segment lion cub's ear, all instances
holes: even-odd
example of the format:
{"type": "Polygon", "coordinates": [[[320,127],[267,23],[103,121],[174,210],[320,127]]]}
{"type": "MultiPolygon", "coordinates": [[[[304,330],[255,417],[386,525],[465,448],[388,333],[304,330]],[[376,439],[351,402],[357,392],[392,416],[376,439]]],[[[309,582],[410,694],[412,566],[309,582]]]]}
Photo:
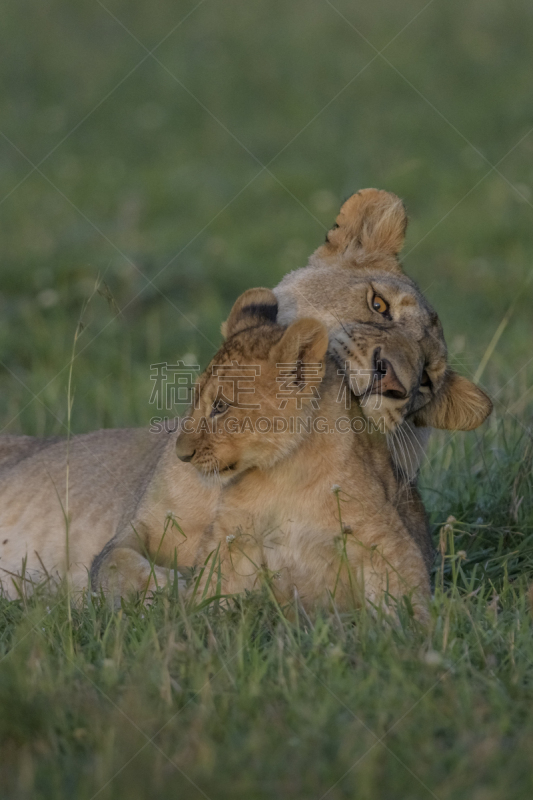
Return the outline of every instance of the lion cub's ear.
{"type": "Polygon", "coordinates": [[[416,425],[448,430],[472,430],[482,424],[492,411],[492,403],[487,395],[470,381],[449,369],[446,373],[443,386],[437,395],[430,403],[415,414],[414,421],[416,425]]]}
{"type": "Polygon", "coordinates": [[[224,338],[228,338],[248,327],[270,322],[275,323],[277,318],[278,308],[277,299],[271,290],[264,288],[254,288],[246,291],[238,298],[233,307],[228,318],[221,326],[221,331],[224,338]]]}
{"type": "Polygon", "coordinates": [[[382,263],[381,267],[394,271],[402,272],[396,257],[403,246],[407,224],[407,214],[402,201],[393,193],[375,189],[363,189],[353,195],[344,203],[336,220],[336,225],[328,232],[325,244],[316,251],[315,255],[351,268],[364,267],[377,256],[388,258],[389,262],[382,263]]]}
{"type": "Polygon", "coordinates": [[[321,364],[320,374],[323,375],[325,367],[324,362],[328,344],[328,332],[326,326],[317,320],[310,318],[302,318],[289,325],[282,338],[272,350],[269,358],[277,364],[294,364],[298,362],[309,364],[321,364]]]}

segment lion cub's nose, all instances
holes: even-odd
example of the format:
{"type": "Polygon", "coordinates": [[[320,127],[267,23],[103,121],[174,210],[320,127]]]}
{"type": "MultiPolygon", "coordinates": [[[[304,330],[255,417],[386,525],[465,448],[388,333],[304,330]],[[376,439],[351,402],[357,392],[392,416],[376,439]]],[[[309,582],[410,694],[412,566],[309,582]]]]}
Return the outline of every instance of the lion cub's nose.
{"type": "Polygon", "coordinates": [[[195,455],[196,449],[192,445],[192,443],[187,441],[187,437],[183,435],[179,435],[176,441],[176,453],[179,459],[184,462],[190,462],[195,455]]]}
{"type": "Polygon", "coordinates": [[[192,457],[193,458],[196,451],[195,450],[191,452],[193,453],[187,454],[182,454],[178,453],[178,458],[183,462],[188,462],[192,461],[192,457]]]}

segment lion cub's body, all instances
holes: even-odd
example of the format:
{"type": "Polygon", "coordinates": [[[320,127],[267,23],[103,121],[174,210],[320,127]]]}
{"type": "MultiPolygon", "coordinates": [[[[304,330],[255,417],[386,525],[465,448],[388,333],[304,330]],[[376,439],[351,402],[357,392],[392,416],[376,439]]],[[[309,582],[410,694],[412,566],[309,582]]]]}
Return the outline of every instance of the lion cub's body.
{"type": "Polygon", "coordinates": [[[424,616],[424,600],[429,596],[429,575],[421,549],[403,522],[398,510],[398,502],[402,492],[384,435],[355,426],[359,432],[350,431],[348,419],[339,431],[336,424],[343,414],[342,393],[336,366],[330,361],[321,389],[320,409],[314,413],[313,422],[319,417],[321,423],[316,429],[313,424],[293,452],[267,469],[252,469],[238,476],[223,488],[217,508],[215,522],[204,534],[197,560],[201,564],[213,553],[220,558],[221,585],[216,568],[211,577],[211,590],[231,594],[256,588],[265,573],[280,603],[293,601],[295,591],[306,610],[333,602],[341,610],[362,603],[364,597],[375,606],[380,606],[386,593],[397,599],[410,594],[417,614],[424,616]]]}

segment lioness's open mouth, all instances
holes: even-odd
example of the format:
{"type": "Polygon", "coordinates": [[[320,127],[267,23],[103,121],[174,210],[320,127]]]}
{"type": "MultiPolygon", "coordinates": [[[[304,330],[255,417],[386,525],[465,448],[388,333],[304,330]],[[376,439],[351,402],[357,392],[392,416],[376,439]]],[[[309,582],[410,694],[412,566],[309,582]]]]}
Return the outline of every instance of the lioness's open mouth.
{"type": "MultiPolygon", "coordinates": [[[[381,347],[377,346],[374,351],[372,357],[372,365],[369,370],[363,371],[366,387],[363,391],[358,385],[358,378],[357,371],[351,375],[350,386],[354,395],[363,401],[372,395],[380,395],[393,399],[406,399],[408,393],[398,377],[392,363],[381,354],[381,347]]],[[[336,363],[345,370],[346,364],[341,355],[333,348],[330,352],[336,363]]],[[[342,341],[338,337],[335,341],[344,346],[342,341]]]]}
{"type": "Polygon", "coordinates": [[[374,352],[373,357],[373,373],[370,394],[378,394],[395,399],[404,399],[408,396],[404,387],[398,378],[391,362],[386,359],[381,357],[381,348],[377,347],[374,352]]]}

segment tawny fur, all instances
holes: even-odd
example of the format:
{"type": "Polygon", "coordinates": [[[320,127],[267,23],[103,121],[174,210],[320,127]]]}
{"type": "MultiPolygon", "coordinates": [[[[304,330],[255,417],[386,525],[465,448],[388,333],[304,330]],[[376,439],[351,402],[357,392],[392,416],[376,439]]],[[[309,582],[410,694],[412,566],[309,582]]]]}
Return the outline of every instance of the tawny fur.
{"type": "MultiPolygon", "coordinates": [[[[368,599],[373,606],[382,606],[387,594],[397,600],[408,594],[419,617],[425,616],[424,601],[429,592],[429,577],[423,544],[404,522],[410,515],[399,510],[407,500],[404,483],[392,458],[385,432],[378,432],[378,412],[386,415],[388,432],[394,432],[406,415],[432,407],[435,392],[439,399],[438,410],[452,427],[471,411],[471,401],[477,391],[474,386],[464,397],[453,381],[446,380],[445,350],[431,337],[406,335],[401,325],[402,312],[413,326],[410,314],[416,303],[400,303],[388,325],[377,329],[359,322],[334,343],[326,360],[328,341],[326,325],[303,317],[285,328],[270,320],[275,297],[268,289],[247,291],[236,303],[227,323],[228,340],[199,381],[197,403],[190,422],[177,439],[177,455],[193,464],[205,478],[216,477],[224,483],[213,524],[205,530],[196,561],[202,565],[209,556],[218,560],[217,568],[206,567],[199,587],[202,595],[206,590],[232,594],[256,587],[264,575],[270,577],[273,592],[285,603],[296,593],[305,607],[334,602],[340,610],[368,599]],[[362,368],[371,371],[374,349],[378,345],[406,391],[399,397],[388,398],[385,407],[378,408],[384,397],[359,392],[357,399],[350,394],[345,369],[339,369],[339,341],[362,368]],[[261,407],[252,409],[219,402],[219,383],[216,373],[238,360],[255,372],[255,393],[261,407]],[[320,363],[321,368],[307,373],[306,388],[320,389],[279,404],[279,363],[300,365],[300,375],[320,363]],[[431,374],[434,390],[420,384],[425,373],[431,374]],[[353,399],[347,410],[346,397],[353,399]]],[[[299,378],[295,368],[292,386],[297,389],[299,378]]],[[[479,392],[478,404],[486,398],[479,392]]]]}
{"type": "MultiPolygon", "coordinates": [[[[281,604],[293,602],[295,595],[307,611],[334,603],[340,612],[369,602],[373,608],[382,607],[408,596],[418,617],[425,618],[429,586],[429,574],[422,550],[404,524],[398,510],[400,490],[384,434],[335,429],[335,425],[345,412],[339,398],[341,382],[335,363],[331,361],[322,384],[320,406],[317,411],[307,408],[302,416],[320,420],[320,429],[317,433],[312,426],[303,436],[272,434],[262,457],[265,466],[245,469],[224,486],[218,502],[215,520],[202,537],[197,559],[199,565],[208,564],[195,594],[200,597],[218,592],[229,595],[255,589],[266,579],[281,604]],[[282,452],[278,461],[269,450],[282,452]],[[209,558],[216,559],[213,572],[209,558]]],[[[224,461],[243,461],[251,465],[257,461],[252,438],[235,436],[223,446],[224,461]]],[[[210,435],[204,442],[217,460],[220,442],[210,435]]],[[[288,407],[284,412],[274,411],[273,417],[284,413],[288,421],[291,411],[288,407]]],[[[268,364],[261,362],[262,373],[268,376],[268,364]]],[[[362,419],[361,409],[356,408],[350,413],[362,419]]],[[[238,419],[241,415],[238,410],[230,409],[238,419]]],[[[262,389],[265,394],[269,388],[262,383],[262,389]]],[[[189,445],[197,449],[197,439],[189,445]]]]}
{"type": "MultiPolygon", "coordinates": [[[[217,485],[204,485],[193,466],[179,462],[175,456],[176,433],[151,434],[144,430],[103,431],[71,438],[69,449],[69,554],[67,563],[65,508],[67,448],[65,441],[8,436],[0,437],[0,584],[11,597],[19,593],[14,579],[25,567],[26,586],[47,576],[54,580],[68,572],[74,589],[86,588],[91,563],[93,588],[102,586],[116,596],[134,590],[152,589],[166,578],[166,570],[177,558],[180,565],[193,563],[203,531],[212,522],[220,490],[217,485]],[[172,512],[176,521],[169,525],[168,512],[172,512]],[[152,569],[147,556],[159,565],[152,569]]],[[[425,514],[414,484],[430,426],[451,427],[452,422],[446,401],[437,408],[440,385],[462,389],[455,375],[445,371],[445,346],[439,321],[413,283],[403,274],[396,256],[403,241],[406,219],[401,201],[392,194],[371,189],[356,193],[343,207],[326,243],[312,255],[307,266],[286,276],[274,292],[279,305],[278,321],[285,325],[301,316],[314,317],[327,325],[331,347],[341,364],[343,347],[353,350],[359,337],[357,326],[362,324],[375,337],[388,336],[369,309],[368,296],[374,289],[383,293],[399,316],[398,342],[430,337],[435,342],[435,378],[439,378],[434,388],[435,414],[430,406],[399,418],[392,403],[390,410],[398,441],[391,444],[399,476],[397,508],[404,525],[424,553],[426,564],[432,559],[425,514]]],[[[463,410],[459,428],[468,429],[481,423],[490,410],[490,403],[468,380],[461,386],[471,398],[470,411],[463,410]]],[[[239,302],[254,306],[260,317],[261,289],[239,302]]],[[[393,335],[387,346],[397,351],[393,335]]],[[[242,309],[233,308],[237,319],[242,309]]]]}

